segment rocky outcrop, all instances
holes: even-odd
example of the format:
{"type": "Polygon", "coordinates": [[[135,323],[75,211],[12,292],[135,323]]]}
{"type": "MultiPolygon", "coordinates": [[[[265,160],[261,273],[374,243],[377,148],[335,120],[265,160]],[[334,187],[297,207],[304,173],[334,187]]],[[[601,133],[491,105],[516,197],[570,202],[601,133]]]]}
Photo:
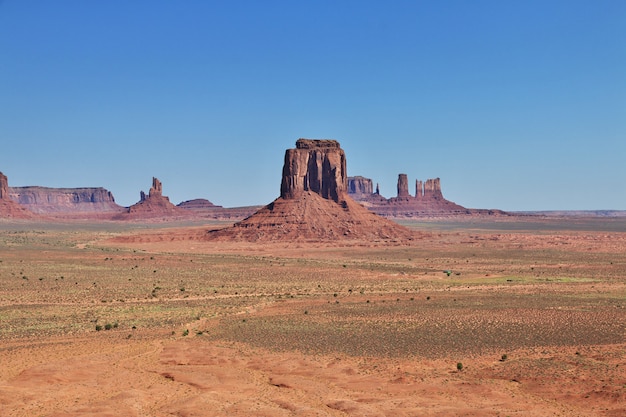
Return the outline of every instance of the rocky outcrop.
{"type": "Polygon", "coordinates": [[[336,140],[321,140],[299,139],[296,143],[296,148],[286,150],[281,185],[281,197],[285,199],[295,199],[308,190],[325,198],[338,202],[342,201],[347,191],[346,159],[344,152],[336,140]]]}
{"type": "Polygon", "coordinates": [[[443,197],[441,189],[440,181],[439,177],[434,179],[429,179],[425,181],[422,194],[425,200],[433,199],[434,200],[443,200],[443,197]]]}
{"type": "Polygon", "coordinates": [[[354,240],[379,241],[401,241],[410,240],[416,237],[416,233],[369,211],[349,197],[347,191],[346,157],[338,142],[333,140],[298,139],[295,149],[288,149],[285,154],[280,197],[251,216],[229,228],[207,232],[206,239],[213,240],[273,241],[277,242],[354,240]]]}
{"type": "Polygon", "coordinates": [[[152,185],[147,196],[142,190],[140,193],[140,201],[129,207],[122,213],[113,218],[117,220],[140,219],[148,219],[172,217],[189,217],[191,212],[176,206],[170,202],[168,197],[162,195],[162,183],[155,177],[152,178],[152,185]]]}
{"type": "Polygon", "coordinates": [[[306,192],[311,192],[317,194],[323,198],[339,203],[343,202],[347,193],[346,159],[345,154],[338,141],[327,139],[301,139],[296,140],[296,148],[286,150],[285,154],[280,197],[287,200],[292,199],[297,199],[306,192]]]}
{"type": "Polygon", "coordinates": [[[374,194],[373,183],[371,179],[360,176],[354,177],[348,177],[348,193],[351,195],[369,195],[374,194]]]}
{"type": "Polygon", "coordinates": [[[0,218],[25,219],[34,217],[33,213],[28,210],[10,198],[10,188],[8,185],[8,178],[0,171],[0,218]]]}
{"type": "Polygon", "coordinates": [[[192,210],[198,210],[200,211],[210,209],[221,208],[222,206],[215,205],[211,201],[204,199],[194,199],[179,203],[177,206],[181,208],[192,210]]]}
{"type": "Polygon", "coordinates": [[[0,200],[7,199],[9,198],[8,183],[8,179],[1,171],[0,174],[0,200]]]}
{"type": "Polygon", "coordinates": [[[109,191],[101,187],[93,188],[53,188],[34,186],[29,186],[25,187],[13,187],[9,188],[9,194],[11,199],[35,213],[45,214],[108,213],[121,212],[123,208],[115,203],[113,194],[109,191]]]}
{"type": "MultiPolygon", "coordinates": [[[[414,217],[425,217],[459,215],[465,215],[486,214],[490,215],[506,213],[496,210],[468,209],[444,198],[441,189],[441,183],[439,178],[431,179],[425,181],[415,180],[415,196],[410,195],[408,189],[408,178],[406,174],[399,174],[397,186],[397,196],[387,199],[381,196],[379,192],[371,194],[352,193],[349,188],[350,196],[375,213],[387,217],[401,218],[414,217]]],[[[347,180],[350,184],[351,177],[347,180]]]]}
{"type": "Polygon", "coordinates": [[[423,181],[419,180],[416,180],[415,191],[415,198],[420,200],[423,199],[424,195],[424,190],[423,181]]]}
{"type": "Polygon", "coordinates": [[[397,197],[400,198],[405,198],[410,196],[408,189],[408,179],[407,174],[399,174],[398,178],[397,187],[397,197]]]}

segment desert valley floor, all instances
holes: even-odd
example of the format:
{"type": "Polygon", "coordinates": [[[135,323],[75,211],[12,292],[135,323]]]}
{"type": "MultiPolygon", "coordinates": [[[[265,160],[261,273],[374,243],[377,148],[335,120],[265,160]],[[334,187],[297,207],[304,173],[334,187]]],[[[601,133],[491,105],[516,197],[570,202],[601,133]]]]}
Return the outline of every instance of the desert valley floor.
{"type": "Polygon", "coordinates": [[[607,416],[626,416],[626,217],[598,219],[494,219],[407,221],[402,223],[422,233],[413,242],[289,243],[234,243],[202,241],[206,229],[222,225],[193,223],[45,223],[26,221],[0,221],[0,417],[8,416],[607,416]]]}

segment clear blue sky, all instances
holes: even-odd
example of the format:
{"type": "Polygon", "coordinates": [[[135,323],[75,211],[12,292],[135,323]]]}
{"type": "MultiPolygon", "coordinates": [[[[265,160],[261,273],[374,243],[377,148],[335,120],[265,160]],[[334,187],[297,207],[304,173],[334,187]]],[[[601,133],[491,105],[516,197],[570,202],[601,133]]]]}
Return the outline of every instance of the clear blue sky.
{"type": "Polygon", "coordinates": [[[626,209],[626,0],[553,1],[157,1],[32,1],[0,0],[0,167],[12,186],[38,185],[52,187],[105,186],[123,206],[137,202],[140,190],[148,191],[153,175],[162,180],[165,194],[175,203],[201,197],[226,207],[268,203],[278,196],[284,153],[299,137],[338,139],[347,154],[349,175],[363,175],[379,183],[383,196],[395,196],[397,173],[407,173],[410,180],[440,177],[445,197],[467,207],[513,210],[586,209],[626,209]]]}

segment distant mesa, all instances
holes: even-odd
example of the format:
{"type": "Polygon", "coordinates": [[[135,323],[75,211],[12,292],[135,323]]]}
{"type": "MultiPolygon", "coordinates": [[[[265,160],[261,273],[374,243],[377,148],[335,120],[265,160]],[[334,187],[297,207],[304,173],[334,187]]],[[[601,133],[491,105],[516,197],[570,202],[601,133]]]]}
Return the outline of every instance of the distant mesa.
{"type": "Polygon", "coordinates": [[[379,186],[376,187],[376,191],[372,192],[372,180],[360,176],[348,178],[348,188],[350,196],[371,211],[384,217],[401,218],[460,215],[483,215],[506,214],[504,211],[498,210],[468,209],[444,198],[441,188],[440,178],[428,179],[426,181],[416,180],[415,185],[415,195],[410,195],[408,176],[402,173],[398,175],[397,188],[397,196],[388,199],[380,195],[379,186]]]}
{"type": "Polygon", "coordinates": [[[25,219],[36,217],[33,213],[11,199],[10,188],[8,185],[8,178],[0,171],[0,218],[25,219]]]}
{"type": "Polygon", "coordinates": [[[209,209],[222,208],[222,206],[215,205],[210,201],[206,199],[200,199],[195,199],[182,202],[177,205],[178,207],[190,210],[203,211],[209,209]]]}
{"type": "Polygon", "coordinates": [[[155,177],[152,178],[152,185],[147,196],[144,191],[140,191],[140,201],[133,205],[125,209],[125,211],[113,217],[115,220],[138,219],[146,219],[175,216],[188,217],[190,213],[182,208],[176,206],[170,202],[168,197],[162,195],[162,183],[155,177]]]}
{"type": "Polygon", "coordinates": [[[116,204],[112,193],[102,187],[70,188],[52,188],[36,186],[28,186],[24,187],[10,187],[9,192],[10,198],[31,211],[40,214],[48,214],[52,215],[62,213],[86,214],[89,213],[114,213],[122,211],[123,207],[116,204]]]}
{"type": "Polygon", "coordinates": [[[286,150],[282,175],[280,197],[251,216],[235,224],[231,227],[207,233],[207,239],[257,241],[307,241],[362,240],[376,241],[385,240],[411,240],[417,235],[408,229],[374,214],[350,198],[347,191],[346,157],[337,140],[321,139],[299,139],[296,143],[296,148],[286,150]]]}

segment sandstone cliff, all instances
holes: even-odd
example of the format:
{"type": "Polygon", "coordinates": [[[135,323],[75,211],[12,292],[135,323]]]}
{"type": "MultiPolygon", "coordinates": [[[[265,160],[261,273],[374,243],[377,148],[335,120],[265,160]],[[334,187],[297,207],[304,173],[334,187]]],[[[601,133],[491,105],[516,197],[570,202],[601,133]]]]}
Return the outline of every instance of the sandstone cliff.
{"type": "Polygon", "coordinates": [[[373,183],[371,179],[360,176],[354,177],[348,177],[348,192],[351,196],[354,195],[369,195],[374,194],[373,183]]]}
{"type": "Polygon", "coordinates": [[[109,213],[122,211],[123,207],[117,205],[111,192],[101,187],[93,188],[53,188],[34,186],[26,187],[10,187],[9,192],[10,198],[33,212],[43,214],[76,213],[109,213]]]}
{"type": "Polygon", "coordinates": [[[344,152],[340,147],[338,142],[334,140],[319,140],[299,139],[296,143],[296,148],[286,150],[281,186],[281,198],[292,199],[296,198],[306,191],[311,191],[320,195],[324,198],[339,202],[343,199],[347,189],[346,161],[344,152]]]}
{"type": "Polygon", "coordinates": [[[397,198],[405,198],[410,196],[408,189],[408,179],[407,174],[399,174],[398,178],[397,187],[397,198]]]}
{"type": "Polygon", "coordinates": [[[0,200],[4,199],[8,199],[9,195],[8,188],[8,179],[1,171],[0,173],[0,200]]]}
{"type": "Polygon", "coordinates": [[[296,142],[296,148],[286,150],[280,197],[251,216],[229,228],[207,232],[206,239],[230,240],[290,242],[299,241],[333,241],[338,240],[395,241],[412,240],[417,234],[395,223],[380,217],[364,208],[349,197],[347,191],[346,157],[338,142],[333,140],[319,140],[301,139],[296,142]]]}
{"type": "Polygon", "coordinates": [[[34,217],[33,213],[10,198],[10,188],[8,185],[8,178],[0,171],[0,218],[14,218],[25,219],[34,217]]]}

